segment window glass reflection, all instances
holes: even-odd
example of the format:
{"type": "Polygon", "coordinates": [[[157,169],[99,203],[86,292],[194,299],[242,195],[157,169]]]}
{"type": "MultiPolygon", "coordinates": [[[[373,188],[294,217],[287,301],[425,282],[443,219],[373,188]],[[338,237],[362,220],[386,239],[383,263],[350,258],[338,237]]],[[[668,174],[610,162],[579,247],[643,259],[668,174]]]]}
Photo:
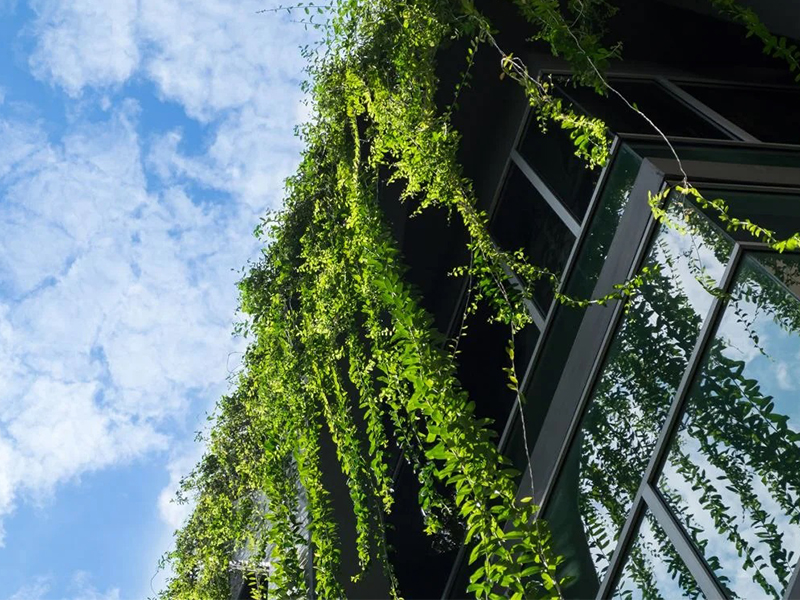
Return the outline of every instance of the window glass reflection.
{"type": "MultiPolygon", "coordinates": [[[[645,114],[668,136],[680,136],[728,140],[729,136],[703,117],[675,98],[656,82],[648,80],[612,80],[611,85],[630,102],[634,104],[645,114]]],[[[567,86],[560,83],[565,94],[589,114],[603,120],[611,131],[618,133],[630,133],[655,134],[654,129],[642,116],[633,110],[618,96],[611,91],[605,96],[598,95],[592,88],[567,86]]]]}
{"type": "MultiPolygon", "coordinates": [[[[728,207],[730,216],[744,220],[749,219],[760,226],[772,231],[777,239],[785,239],[790,237],[796,232],[800,231],[800,197],[783,193],[774,193],[760,192],[755,199],[752,192],[724,190],[720,191],[702,189],[702,193],[708,199],[723,198],[728,207]]],[[[745,241],[762,241],[743,229],[730,232],[735,239],[745,241]]],[[[709,211],[715,217],[714,211],[709,211]]]]}
{"type": "MultiPolygon", "coordinates": [[[[690,160],[707,161],[734,164],[776,166],[796,168],[800,167],[800,153],[795,149],[788,151],[784,149],[777,150],[771,149],[767,146],[743,146],[692,145],[678,141],[674,141],[673,146],[683,161],[690,160]]],[[[631,144],[632,148],[642,156],[674,159],[672,152],[664,143],[637,142],[631,144]]]]}
{"type": "MultiPolygon", "coordinates": [[[[642,159],[627,146],[622,146],[612,164],[587,235],[584,240],[565,287],[565,293],[574,298],[590,298],[631,193],[642,159]]],[[[551,402],[585,310],[562,305],[557,307],[549,334],[539,355],[525,392],[525,418],[529,443],[533,447],[551,402]]],[[[517,419],[505,450],[506,454],[520,471],[527,460],[521,421],[517,419]]]]}
{"type": "MultiPolygon", "coordinates": [[[[476,313],[467,317],[464,322],[465,329],[458,341],[456,358],[458,367],[458,378],[463,388],[476,403],[476,417],[492,419],[491,426],[501,435],[516,398],[514,392],[508,388],[508,375],[505,370],[509,365],[509,358],[507,352],[510,330],[508,325],[493,321],[493,310],[484,302],[477,307],[476,313]]],[[[539,333],[534,324],[529,324],[515,334],[515,366],[518,378],[523,377],[539,333]]]]}
{"type": "MultiPolygon", "coordinates": [[[[575,240],[573,235],[523,173],[516,165],[512,164],[508,175],[493,219],[490,226],[491,233],[504,250],[515,251],[522,248],[533,265],[541,266],[555,273],[561,273],[565,265],[575,240]]],[[[549,281],[543,279],[536,285],[533,298],[543,313],[547,312],[554,295],[549,281]]]]}
{"type": "Polygon", "coordinates": [[[722,583],[730,589],[732,598],[782,597],[796,562],[800,539],[800,375],[797,365],[800,355],[800,258],[796,255],[759,254],[746,256],[738,274],[731,299],[688,396],[685,412],[658,486],[722,583]]]}
{"type": "Polygon", "coordinates": [[[588,207],[593,190],[599,178],[600,168],[589,169],[586,162],[575,154],[575,144],[569,133],[551,122],[544,132],[538,120],[532,114],[519,147],[519,152],[551,190],[572,213],[578,222],[582,221],[588,207]]]}
{"type": "Polygon", "coordinates": [[[592,596],[606,570],[620,530],[626,519],[646,466],[705,317],[714,297],[709,290],[721,276],[733,244],[715,225],[674,196],[667,209],[672,221],[684,223],[686,235],[664,226],[655,239],[645,265],[655,271],[629,305],[622,324],[614,338],[582,424],[563,468],[546,516],[554,533],[557,552],[565,557],[564,572],[576,576],[567,594],[572,597],[592,596]]]}
{"type": "Polygon", "coordinates": [[[700,599],[705,598],[695,581],[669,540],[666,534],[656,521],[652,514],[648,511],[643,518],[638,535],[631,547],[612,598],[623,600],[670,600],[678,598],[700,599]]]}

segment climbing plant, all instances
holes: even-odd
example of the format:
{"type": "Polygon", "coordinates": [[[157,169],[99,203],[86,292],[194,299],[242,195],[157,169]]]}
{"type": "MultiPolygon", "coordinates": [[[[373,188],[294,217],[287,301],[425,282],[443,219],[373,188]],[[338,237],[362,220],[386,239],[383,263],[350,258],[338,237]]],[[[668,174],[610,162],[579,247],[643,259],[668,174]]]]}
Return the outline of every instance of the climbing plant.
{"type": "MultiPolygon", "coordinates": [[[[522,60],[500,47],[492,23],[468,0],[337,0],[331,5],[295,5],[321,33],[320,45],[306,50],[310,72],[306,88],[314,117],[298,131],[306,146],[297,173],[287,180],[284,209],[265,218],[255,232],[266,242],[261,257],[247,268],[239,285],[243,320],[237,331],[251,340],[231,393],[218,402],[205,456],[181,486],[180,500],[195,502],[191,517],[177,533],[175,548],[165,556],[173,572],[161,598],[218,599],[230,594],[230,575],[237,568],[254,580],[253,593],[285,598],[303,597],[313,590],[320,599],[345,596],[339,533],[323,459],[335,453],[352,504],[360,579],[371,567],[383,568],[393,596],[401,595],[391,567],[385,521],[395,502],[391,467],[399,452],[419,481],[419,500],[427,534],[448,538],[453,523],[461,524],[470,552],[470,591],[480,598],[560,597],[566,581],[558,574],[561,559],[553,549],[550,530],[530,497],[518,498],[517,472],[499,451],[488,422],[475,416],[475,404],[458,385],[454,359],[406,280],[400,254],[377,203],[376,190],[383,178],[401,186],[401,198],[421,212],[435,206],[461,221],[467,233],[470,262],[455,272],[471,281],[467,312],[483,301],[491,307],[493,318],[510,328],[508,383],[521,403],[514,363],[514,336],[532,320],[525,304],[536,286],[550,285],[558,302],[580,307],[633,295],[658,272],[646,270],[602,299],[571,298],[558,291],[558,274],[528,261],[524,253],[499,249],[487,231],[488,216],[477,209],[471,183],[462,173],[456,156],[460,138],[450,119],[458,101],[444,108],[437,104],[436,53],[446,42],[468,40],[464,74],[455,95],[466,85],[475,52],[496,52],[500,71],[521,85],[540,126],[565,129],[590,169],[606,164],[610,141],[603,122],[579,113],[555,94],[549,81],[532,75],[522,60]]],[[[530,23],[533,36],[571,64],[576,81],[607,94],[602,72],[621,49],[602,45],[603,22],[615,10],[606,0],[513,0],[521,16],[530,23]]],[[[725,216],[723,201],[706,201],[686,184],[686,191],[725,216]]],[[[659,218],[668,219],[658,196],[652,205],[659,218]]],[[[790,48],[773,52],[783,58],[795,56],[790,48]]],[[[747,222],[729,221],[731,226],[758,227],[747,222]]]]}

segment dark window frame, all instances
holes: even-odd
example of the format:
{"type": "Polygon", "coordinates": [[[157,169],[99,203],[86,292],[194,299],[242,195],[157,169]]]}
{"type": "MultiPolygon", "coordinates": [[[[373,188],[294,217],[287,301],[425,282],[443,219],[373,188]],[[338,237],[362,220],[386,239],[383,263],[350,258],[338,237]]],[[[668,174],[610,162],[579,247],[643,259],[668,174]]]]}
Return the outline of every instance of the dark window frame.
{"type": "MultiPolygon", "coordinates": [[[[636,149],[636,142],[665,144],[661,135],[611,132],[613,136],[608,161],[601,171],[583,220],[579,224],[568,208],[520,153],[519,147],[533,113],[528,106],[524,111],[502,174],[497,181],[493,197],[489,199],[487,214],[492,219],[511,166],[516,164],[576,238],[564,267],[558,289],[563,291],[574,274],[575,264],[586,241],[611,169],[622,145],[627,144],[636,149]]],[[[773,84],[720,80],[680,73],[667,73],[655,66],[645,67],[639,68],[626,66],[609,68],[608,76],[613,79],[652,81],[659,85],[667,94],[732,138],[721,139],[669,136],[669,140],[677,147],[683,145],[698,147],[782,151],[800,156],[800,144],[770,143],[761,141],[680,88],[680,83],[696,83],[716,85],[750,85],[754,87],[775,88],[773,84]]],[[[645,159],[634,187],[628,207],[615,237],[640,235],[638,245],[630,244],[631,250],[623,256],[608,257],[605,263],[614,262],[614,271],[601,276],[597,289],[610,290],[610,286],[633,275],[644,260],[649,242],[656,229],[649,206],[631,201],[661,187],[669,174],[658,169],[675,170],[668,159],[650,157],[639,152],[645,159]],[[627,261],[628,271],[622,272],[619,267],[627,261]]],[[[539,336],[520,382],[520,389],[526,389],[551,331],[560,305],[554,301],[544,313],[532,302],[526,302],[539,336]]],[[[588,312],[606,311],[606,316],[594,315],[588,328],[604,327],[597,354],[591,363],[592,383],[596,377],[622,315],[623,306],[617,302],[605,307],[591,307],[588,312]]],[[[550,444],[563,451],[555,457],[557,467],[562,464],[583,412],[572,414],[566,437],[562,426],[558,435],[544,435],[550,444]]],[[[569,75],[570,71],[562,60],[535,56],[531,63],[538,75],[569,75]]],[[[546,490],[535,494],[544,511],[544,504],[555,480],[552,468],[535,471],[534,490],[546,490]]],[[[519,417],[519,406],[514,402],[497,446],[504,452],[519,417]]],[[[465,559],[466,547],[462,544],[442,594],[443,599],[449,598],[459,569],[465,559]]],[[[446,334],[451,337],[458,326],[459,309],[466,295],[468,283],[466,277],[446,334]]],[[[790,581],[788,598],[800,600],[800,568],[796,568],[790,581]]],[[[644,501],[638,497],[630,516],[635,517],[633,535],[638,531],[638,521],[644,513],[644,501]]],[[[659,514],[670,509],[662,501],[659,506],[654,498],[660,499],[660,493],[654,488],[652,512],[659,514]]],[[[519,497],[530,496],[531,485],[526,473],[519,490],[519,497]]],[[[582,411],[587,407],[583,395],[591,392],[582,390],[576,410],[582,411]]],[[[724,166],[735,180],[738,166],[730,163],[724,166]]],[[[708,179],[724,187],[730,183],[720,183],[717,175],[708,179]]],[[[618,574],[624,565],[624,555],[615,568],[618,574]]],[[[601,597],[604,590],[616,582],[601,583],[601,597]]],[[[520,285],[514,274],[510,273],[512,284],[520,285]]],[[[665,520],[662,524],[669,536],[670,526],[665,520]]],[[[749,246],[746,242],[737,242],[736,248],[749,246]]],[[[573,352],[581,333],[580,329],[573,345],[573,352]]],[[[538,443],[531,456],[537,455],[538,443]]]]}
{"type": "MultiPolygon", "coordinates": [[[[530,495],[531,487],[540,506],[540,514],[544,512],[579,430],[614,336],[622,321],[624,302],[616,302],[606,307],[592,306],[586,312],[537,443],[531,454],[531,461],[538,466],[534,481],[526,474],[520,487],[520,495],[530,495]]],[[[662,428],[625,524],[620,532],[608,569],[600,585],[597,598],[607,598],[612,594],[645,511],[649,510],[663,529],[703,593],[710,598],[726,598],[727,593],[672,512],[657,488],[658,477],[681,419],[689,390],[727,304],[726,300],[715,296],[712,303],[662,428]]],[[[679,181],[682,176],[675,160],[655,158],[644,160],[596,288],[596,295],[607,292],[609,284],[621,281],[638,272],[658,227],[648,204],[648,192],[679,181]]],[[[764,166],[690,161],[683,164],[692,181],[718,182],[726,187],[749,191],[764,189],[797,192],[800,188],[800,169],[764,170],[764,166]],[[746,185],[750,180],[757,185],[746,185]]],[[[764,243],[736,241],[718,287],[729,292],[745,251],[769,249],[764,243]]],[[[798,559],[785,594],[786,599],[800,598],[800,559],[798,559]]]]}
{"type": "Polygon", "coordinates": [[[797,86],[793,85],[758,82],[747,82],[724,80],[710,80],[698,78],[680,77],[675,77],[668,80],[664,78],[659,78],[660,83],[678,97],[682,98],[693,106],[695,110],[714,120],[736,138],[746,141],[767,144],[775,144],[798,145],[785,142],[767,141],[760,138],[725,117],[688,90],[683,86],[705,87],[723,89],[727,88],[739,92],[745,90],[756,92],[760,90],[766,91],[799,93],[797,86]]]}

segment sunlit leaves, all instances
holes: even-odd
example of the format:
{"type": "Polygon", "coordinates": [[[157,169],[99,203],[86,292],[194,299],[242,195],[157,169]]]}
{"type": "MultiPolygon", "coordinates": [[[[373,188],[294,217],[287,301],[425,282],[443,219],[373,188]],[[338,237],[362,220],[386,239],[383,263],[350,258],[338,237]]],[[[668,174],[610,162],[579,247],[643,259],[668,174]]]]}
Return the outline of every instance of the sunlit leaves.
{"type": "MultiPolygon", "coordinates": [[[[459,273],[473,280],[473,300],[489,304],[496,319],[518,332],[531,320],[524,303],[536,284],[558,288],[559,275],[529,263],[522,252],[502,252],[489,236],[486,215],[476,209],[470,181],[463,176],[457,158],[460,137],[448,120],[470,78],[465,76],[455,91],[453,105],[442,111],[436,103],[435,53],[444,42],[469,35],[468,66],[479,46],[493,40],[491,26],[470,4],[436,0],[340,0],[332,5],[302,3],[273,10],[300,13],[302,21],[321,30],[323,41],[316,52],[307,49],[312,119],[299,130],[306,146],[298,172],[287,181],[285,209],[262,220],[255,233],[267,242],[260,259],[246,270],[240,283],[242,323],[238,330],[251,340],[232,394],[220,400],[206,456],[182,489],[196,503],[193,515],[178,535],[170,557],[175,574],[163,596],[178,599],[225,597],[231,571],[240,569],[271,597],[296,598],[308,592],[311,548],[316,596],[324,598],[344,597],[338,528],[330,497],[326,469],[340,469],[352,504],[360,570],[383,566],[393,594],[397,594],[383,522],[393,505],[392,446],[397,447],[420,482],[419,502],[427,532],[446,545],[471,542],[471,590],[481,598],[561,596],[557,557],[550,548],[550,535],[531,500],[517,501],[516,473],[497,449],[495,436],[455,379],[455,364],[405,279],[401,259],[377,205],[375,191],[380,171],[403,186],[402,198],[421,210],[439,206],[463,222],[468,232],[472,263],[459,273]],[[313,13],[330,16],[325,22],[312,21],[313,13]]],[[[569,6],[579,15],[571,27],[554,9],[552,0],[528,0],[518,3],[540,37],[573,63],[591,82],[581,44],[599,66],[615,52],[603,49],[590,23],[608,10],[604,2],[592,0],[569,6]]],[[[532,85],[522,64],[510,57],[502,64],[524,86],[544,125],[553,124],[570,132],[578,153],[594,166],[606,163],[609,145],[603,123],[573,112],[542,83],[532,85]]],[[[589,302],[555,294],[559,301],[584,306],[589,302]]],[[[517,374],[509,368],[509,383],[519,395],[517,374]]],[[[622,286],[613,298],[632,291],[622,286]]]]}

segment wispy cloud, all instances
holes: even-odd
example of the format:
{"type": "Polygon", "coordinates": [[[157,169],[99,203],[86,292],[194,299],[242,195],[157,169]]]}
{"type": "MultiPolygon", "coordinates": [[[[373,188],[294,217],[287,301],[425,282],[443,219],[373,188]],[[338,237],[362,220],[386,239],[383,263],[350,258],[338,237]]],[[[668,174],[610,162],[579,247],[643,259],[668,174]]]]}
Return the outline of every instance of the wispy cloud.
{"type": "MultiPolygon", "coordinates": [[[[76,571],[72,576],[69,586],[71,592],[68,600],[120,600],[120,591],[116,587],[103,592],[98,591],[93,584],[90,573],[83,571],[76,571]]],[[[52,578],[48,576],[37,576],[32,583],[24,585],[11,596],[7,600],[53,600],[52,589],[52,578]]]]}
{"type": "Polygon", "coordinates": [[[38,17],[32,28],[38,42],[31,60],[36,75],[78,96],[86,88],[118,86],[135,75],[153,81],[163,98],[179,103],[189,116],[212,125],[212,142],[203,157],[185,156],[178,151],[179,133],[167,135],[156,148],[155,161],[160,172],[193,178],[207,186],[236,194],[253,207],[263,208],[275,204],[282,181],[296,161],[300,146],[292,137],[292,127],[307,115],[300,100],[299,84],[304,64],[298,46],[309,42],[310,35],[296,24],[287,26],[285,15],[256,13],[265,6],[260,0],[237,2],[217,0],[202,2],[183,0],[133,0],[101,5],[89,0],[67,3],[54,0],[37,0],[38,17]]]}
{"type": "Polygon", "coordinates": [[[8,598],[8,600],[44,600],[50,588],[49,580],[47,577],[39,576],[31,583],[23,586],[8,598]]]}
{"type": "Polygon", "coordinates": [[[51,0],[34,0],[29,3],[38,16],[31,27],[36,40],[35,49],[30,58],[30,65],[34,74],[61,86],[72,96],[78,96],[85,86],[107,87],[120,84],[130,77],[139,64],[140,58],[139,46],[136,37],[137,0],[117,0],[100,4],[92,0],[71,0],[67,2],[55,2],[51,0]]]}
{"type": "Polygon", "coordinates": [[[242,264],[255,246],[249,235],[253,214],[233,206],[195,205],[178,186],[148,193],[142,166],[133,107],[129,106],[103,124],[79,124],[59,145],[40,143],[35,151],[13,153],[0,169],[6,173],[0,219],[2,231],[2,280],[7,298],[0,310],[0,353],[6,366],[0,384],[7,400],[0,411],[0,461],[8,462],[0,470],[0,515],[11,511],[16,492],[49,493],[55,484],[82,472],[125,461],[166,446],[165,428],[172,420],[184,418],[192,395],[210,396],[224,388],[227,352],[235,347],[229,336],[234,306],[232,266],[242,264]]]}
{"type": "MultiPolygon", "coordinates": [[[[0,425],[0,525],[23,500],[38,503],[54,498],[59,485],[87,473],[158,455],[171,481],[152,502],[170,532],[186,517],[186,509],[169,502],[181,477],[189,471],[203,449],[190,441],[200,416],[227,386],[228,355],[243,344],[230,336],[236,301],[235,270],[258,252],[251,231],[265,209],[278,207],[284,180],[299,160],[299,143],[292,135],[293,126],[306,115],[299,88],[303,62],[297,46],[310,41],[307,32],[278,15],[256,15],[265,6],[261,0],[122,0],[113,2],[30,0],[34,20],[24,25],[25,61],[34,77],[67,95],[62,120],[54,125],[34,106],[20,107],[12,86],[0,91],[0,251],[0,425]],[[181,106],[186,117],[172,129],[148,130],[137,95],[153,91],[163,101],[181,106]],[[181,130],[187,124],[200,129],[207,145],[191,147],[181,130]]],[[[19,592],[27,597],[56,593],[56,582],[42,578],[19,592]]],[[[114,598],[114,588],[102,595],[86,584],[84,598],[114,598]]]]}

